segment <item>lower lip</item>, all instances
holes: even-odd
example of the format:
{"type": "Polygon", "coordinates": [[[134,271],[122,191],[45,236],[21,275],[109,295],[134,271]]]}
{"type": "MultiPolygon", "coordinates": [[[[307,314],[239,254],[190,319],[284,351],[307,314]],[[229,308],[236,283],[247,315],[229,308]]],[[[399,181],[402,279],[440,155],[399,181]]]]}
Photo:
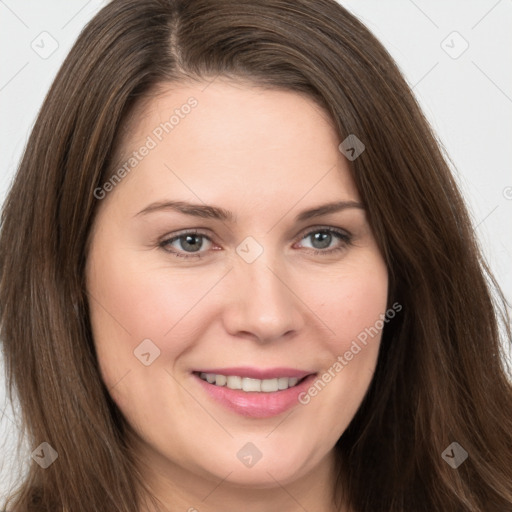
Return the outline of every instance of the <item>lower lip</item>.
{"type": "Polygon", "coordinates": [[[316,376],[315,374],[310,375],[297,385],[287,389],[274,392],[245,392],[241,390],[235,390],[222,386],[218,386],[208,383],[195,374],[193,374],[194,377],[208,394],[215,400],[232,411],[240,415],[253,418],[267,418],[276,416],[299,404],[298,395],[307,390],[316,376]]]}

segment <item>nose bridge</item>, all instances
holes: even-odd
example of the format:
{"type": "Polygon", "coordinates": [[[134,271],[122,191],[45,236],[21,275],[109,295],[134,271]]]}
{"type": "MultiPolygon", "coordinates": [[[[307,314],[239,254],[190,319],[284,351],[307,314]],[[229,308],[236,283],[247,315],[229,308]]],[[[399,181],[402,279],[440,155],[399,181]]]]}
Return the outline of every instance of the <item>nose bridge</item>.
{"type": "Polygon", "coordinates": [[[286,270],[286,265],[272,248],[258,249],[250,239],[245,246],[243,241],[238,248],[238,256],[235,260],[234,271],[232,276],[234,288],[233,293],[233,300],[230,305],[230,310],[226,312],[227,328],[232,334],[249,333],[261,341],[271,341],[300,328],[302,319],[299,308],[299,302],[288,286],[289,276],[286,270]],[[251,253],[251,257],[246,256],[251,253]]]}

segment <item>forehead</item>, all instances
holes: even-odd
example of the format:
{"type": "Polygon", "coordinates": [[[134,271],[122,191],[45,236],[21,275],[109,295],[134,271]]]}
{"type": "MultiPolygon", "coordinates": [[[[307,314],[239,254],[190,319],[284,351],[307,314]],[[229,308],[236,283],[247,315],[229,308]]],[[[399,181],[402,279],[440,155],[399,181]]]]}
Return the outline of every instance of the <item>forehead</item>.
{"type": "Polygon", "coordinates": [[[143,207],[142,201],[159,199],[164,195],[171,198],[202,200],[207,203],[231,202],[236,210],[236,199],[242,207],[246,198],[251,197],[253,207],[259,200],[261,207],[278,198],[281,204],[289,207],[308,194],[313,202],[320,200],[358,199],[358,194],[345,159],[338,149],[340,140],[327,113],[311,98],[297,92],[264,88],[217,79],[213,83],[177,84],[161,85],[156,93],[148,97],[137,107],[122,138],[116,167],[125,169],[119,190],[143,207]]]}

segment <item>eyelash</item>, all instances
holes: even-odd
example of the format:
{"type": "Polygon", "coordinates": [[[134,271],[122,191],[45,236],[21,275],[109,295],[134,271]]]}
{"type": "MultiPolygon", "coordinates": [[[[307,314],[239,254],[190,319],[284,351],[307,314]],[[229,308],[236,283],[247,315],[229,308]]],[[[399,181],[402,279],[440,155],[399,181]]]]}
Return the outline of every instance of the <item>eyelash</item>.
{"type": "MultiPolygon", "coordinates": [[[[352,241],[352,236],[346,232],[332,227],[321,227],[310,230],[300,237],[300,242],[312,235],[320,232],[334,235],[341,240],[342,244],[339,246],[328,250],[310,249],[314,255],[321,255],[325,256],[334,254],[345,249],[352,241]]],[[[169,238],[163,240],[158,244],[161,249],[177,257],[188,259],[193,258],[200,258],[204,255],[200,253],[181,253],[167,248],[171,244],[177,240],[188,235],[197,235],[207,239],[212,243],[214,243],[209,236],[198,230],[189,230],[169,238]]]]}

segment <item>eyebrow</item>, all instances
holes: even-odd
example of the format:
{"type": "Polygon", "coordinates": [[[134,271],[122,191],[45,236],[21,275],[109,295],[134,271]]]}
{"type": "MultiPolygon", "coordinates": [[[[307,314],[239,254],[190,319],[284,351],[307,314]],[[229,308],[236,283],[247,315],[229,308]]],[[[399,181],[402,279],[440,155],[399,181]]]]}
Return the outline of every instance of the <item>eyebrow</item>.
{"type": "MultiPolygon", "coordinates": [[[[196,204],[183,201],[159,201],[151,204],[136,214],[135,216],[144,215],[159,211],[175,211],[187,215],[203,218],[214,219],[234,223],[237,217],[230,211],[220,207],[202,204],[196,204]]],[[[343,201],[333,202],[317,206],[303,211],[296,216],[296,222],[302,222],[312,218],[337,212],[352,208],[364,209],[363,203],[351,200],[349,201],[343,201]]]]}

